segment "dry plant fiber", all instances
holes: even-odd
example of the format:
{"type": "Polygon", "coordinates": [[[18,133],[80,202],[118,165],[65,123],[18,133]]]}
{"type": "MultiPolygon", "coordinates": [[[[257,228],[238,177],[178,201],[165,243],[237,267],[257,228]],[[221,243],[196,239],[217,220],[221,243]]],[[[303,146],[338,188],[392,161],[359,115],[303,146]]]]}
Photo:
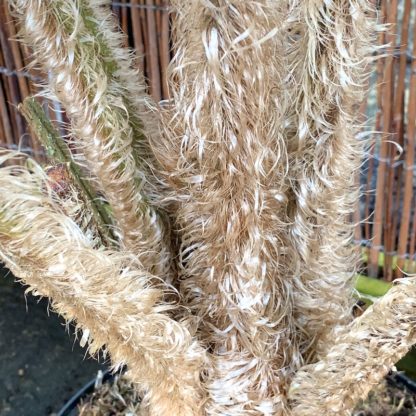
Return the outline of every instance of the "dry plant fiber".
{"type": "Polygon", "coordinates": [[[211,365],[205,382],[210,398],[206,408],[207,415],[280,415],[286,412],[284,384],[286,379],[301,362],[296,343],[292,312],[292,299],[290,275],[293,248],[287,238],[287,151],[281,127],[282,115],[276,91],[281,87],[283,67],[279,55],[283,43],[278,28],[286,2],[254,1],[172,1],[175,16],[174,27],[175,56],[170,68],[173,107],[165,124],[166,132],[162,143],[154,143],[154,150],[165,174],[165,180],[178,204],[175,216],[181,241],[180,256],[181,290],[186,306],[190,307],[196,319],[199,339],[204,340],[211,353],[211,365]]]}
{"type": "Polygon", "coordinates": [[[306,416],[315,415],[336,416],[350,415],[359,400],[366,398],[371,389],[381,382],[397,361],[401,359],[416,342],[415,324],[416,320],[416,283],[415,278],[403,279],[382,298],[365,311],[363,315],[355,319],[341,334],[336,337],[332,346],[325,357],[316,363],[304,367],[296,375],[291,387],[290,397],[293,401],[293,407],[292,411],[294,416],[306,416]]]}
{"type": "MultiPolygon", "coordinates": [[[[80,221],[76,210],[63,210],[39,167],[0,168],[0,222],[0,257],[36,294],[51,297],[54,308],[69,321],[76,321],[92,353],[106,347],[116,367],[127,363],[130,377],[143,390],[145,411],[152,415],[262,416],[350,414],[354,406],[413,343],[414,283],[412,279],[395,288],[362,316],[351,322],[353,283],[357,257],[352,246],[352,227],[349,220],[358,196],[355,177],[365,145],[355,137],[358,129],[357,111],[366,85],[374,11],[365,0],[257,0],[173,1],[175,54],[170,70],[171,99],[163,116],[146,95],[143,79],[132,70],[133,60],[124,50],[101,0],[12,0],[27,42],[32,46],[39,64],[49,73],[49,90],[64,106],[70,119],[71,135],[112,210],[119,231],[120,251],[110,251],[99,245],[89,221],[80,221]],[[165,282],[177,277],[173,261],[178,263],[181,306],[166,302],[173,292],[165,282]],[[168,221],[172,221],[180,246],[177,254],[171,246],[168,221]],[[160,206],[169,207],[169,220],[161,213],[160,206]]],[[[16,155],[1,154],[4,162],[16,155]]]]}
{"type": "Polygon", "coordinates": [[[359,106],[366,88],[368,65],[373,49],[370,45],[375,28],[374,12],[369,2],[362,0],[341,0],[327,1],[291,1],[287,20],[286,65],[288,69],[286,93],[286,135],[289,151],[291,187],[292,194],[289,208],[292,221],[288,232],[299,258],[293,283],[296,322],[302,337],[301,349],[305,359],[309,362],[322,355],[332,343],[332,330],[340,328],[352,318],[353,295],[353,277],[356,273],[358,257],[353,241],[353,227],[351,220],[359,194],[356,178],[363,156],[364,142],[356,137],[359,130],[359,106]]]}
{"type": "Polygon", "coordinates": [[[11,2],[22,27],[22,36],[33,49],[36,63],[48,71],[48,89],[62,104],[70,118],[72,136],[86,159],[89,167],[99,182],[116,218],[122,245],[136,254],[146,269],[162,277],[167,277],[172,262],[165,226],[158,214],[141,191],[147,179],[137,165],[136,155],[133,151],[134,144],[144,136],[137,137],[138,124],[136,116],[130,118],[131,102],[125,98],[130,85],[123,84],[126,77],[134,77],[138,86],[132,91],[137,93],[136,103],[141,102],[141,108],[146,106],[143,83],[130,69],[130,60],[116,49],[114,57],[108,50],[121,40],[111,31],[110,16],[101,10],[102,1],[79,0],[58,1],[50,0],[17,0],[11,2]],[[126,68],[124,74],[116,60],[126,68]]]}
{"type": "MultiPolygon", "coordinates": [[[[69,322],[73,321],[82,332],[81,345],[88,343],[89,351],[93,354],[102,348],[108,352],[115,367],[128,366],[128,376],[144,393],[143,404],[152,416],[168,415],[181,416],[192,416],[201,414],[202,393],[200,382],[200,372],[204,363],[204,352],[192,338],[186,328],[168,316],[176,306],[163,303],[165,293],[170,290],[164,283],[144,270],[133,255],[96,248],[87,231],[83,230],[59,209],[47,184],[48,179],[39,166],[33,165],[29,169],[24,167],[0,167],[0,258],[13,273],[29,286],[28,291],[51,299],[53,309],[60,314],[69,322]]],[[[0,156],[1,164],[17,154],[2,152],[0,156]]]]}

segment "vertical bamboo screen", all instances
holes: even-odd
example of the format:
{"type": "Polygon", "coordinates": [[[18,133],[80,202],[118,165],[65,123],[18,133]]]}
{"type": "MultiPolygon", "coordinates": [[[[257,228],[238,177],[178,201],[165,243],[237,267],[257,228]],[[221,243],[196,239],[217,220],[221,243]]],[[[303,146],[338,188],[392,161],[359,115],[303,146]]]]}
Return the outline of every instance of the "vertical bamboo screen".
{"type": "Polygon", "coordinates": [[[412,0],[379,0],[380,20],[388,24],[390,28],[378,38],[379,44],[387,44],[385,56],[378,60],[374,73],[367,109],[369,117],[367,129],[374,131],[375,145],[370,150],[370,159],[363,167],[361,180],[365,193],[359,206],[358,218],[368,221],[357,229],[356,236],[359,243],[365,247],[364,253],[367,263],[366,273],[372,276],[382,276],[387,280],[403,276],[404,272],[415,273],[416,191],[415,144],[416,94],[416,51],[415,47],[416,31],[416,2],[412,0]]]}
{"type": "MultiPolygon", "coordinates": [[[[416,273],[416,171],[415,167],[416,73],[416,0],[377,0],[381,20],[390,24],[389,29],[377,39],[380,44],[388,43],[387,54],[380,59],[374,69],[368,101],[362,105],[362,113],[368,115],[366,129],[372,131],[377,143],[369,149],[370,159],[363,165],[360,180],[365,192],[357,207],[355,219],[364,221],[362,225],[356,227],[355,242],[363,247],[363,257],[367,274],[376,277],[383,277],[388,280],[403,276],[403,272],[416,273]]],[[[12,39],[16,37],[16,27],[9,14],[6,0],[0,0],[0,146],[25,151],[42,161],[43,155],[41,148],[32,138],[23,119],[17,110],[17,105],[26,97],[37,93],[41,88],[39,84],[45,75],[30,69],[25,69],[30,61],[30,53],[25,47],[12,39]]],[[[127,34],[126,43],[138,52],[137,64],[144,71],[149,82],[149,91],[157,101],[168,98],[165,70],[171,58],[170,31],[170,20],[167,0],[122,0],[113,2],[113,11],[119,20],[121,29],[127,34]]],[[[63,129],[64,114],[56,103],[44,101],[44,106],[58,126],[63,129]]]]}

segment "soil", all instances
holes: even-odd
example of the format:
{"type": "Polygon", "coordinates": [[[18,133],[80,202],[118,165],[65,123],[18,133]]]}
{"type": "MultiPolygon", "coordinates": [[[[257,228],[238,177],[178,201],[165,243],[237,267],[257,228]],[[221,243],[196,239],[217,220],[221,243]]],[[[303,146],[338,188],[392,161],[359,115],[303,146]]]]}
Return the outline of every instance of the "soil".
{"type": "Polygon", "coordinates": [[[79,416],[140,416],[141,400],[139,395],[131,383],[122,376],[116,375],[113,381],[101,383],[99,379],[96,380],[96,384],[94,392],[83,399],[75,412],[79,416]]]}
{"type": "Polygon", "coordinates": [[[6,276],[6,271],[0,267],[0,416],[45,416],[54,415],[61,407],[78,389],[95,376],[98,370],[103,368],[94,360],[88,357],[85,350],[81,349],[76,341],[71,328],[65,329],[65,322],[55,314],[48,311],[48,304],[46,298],[40,301],[31,295],[25,298],[24,287],[15,282],[10,273],[6,276]]]}
{"type": "Polygon", "coordinates": [[[386,380],[369,394],[367,400],[360,404],[354,412],[353,416],[416,416],[416,394],[401,383],[392,375],[386,377],[386,380]]]}

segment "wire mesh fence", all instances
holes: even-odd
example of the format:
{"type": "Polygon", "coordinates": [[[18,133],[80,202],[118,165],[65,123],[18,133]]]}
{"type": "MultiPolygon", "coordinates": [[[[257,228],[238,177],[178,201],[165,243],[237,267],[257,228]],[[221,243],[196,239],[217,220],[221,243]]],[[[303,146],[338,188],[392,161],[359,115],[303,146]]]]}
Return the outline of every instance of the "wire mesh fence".
{"type": "Polygon", "coordinates": [[[380,21],[389,24],[388,30],[379,35],[378,43],[387,45],[381,58],[377,61],[372,79],[372,86],[367,104],[368,122],[366,128],[373,132],[374,145],[370,148],[370,158],[361,171],[361,183],[365,192],[358,208],[357,219],[366,220],[356,231],[357,240],[364,243],[368,275],[375,276],[380,273],[387,280],[403,276],[406,272],[415,273],[416,191],[415,146],[416,92],[416,75],[415,48],[416,28],[415,19],[416,3],[412,0],[379,1],[380,21]]]}
{"type": "MultiPolygon", "coordinates": [[[[355,243],[362,246],[365,273],[374,277],[384,277],[387,281],[416,271],[416,174],[415,148],[416,92],[416,50],[414,40],[416,36],[416,0],[379,0],[377,4],[381,21],[390,24],[388,30],[378,36],[379,45],[388,44],[386,48],[380,50],[381,57],[375,65],[371,81],[371,87],[367,102],[362,105],[361,113],[368,115],[364,131],[370,131],[375,144],[369,148],[369,160],[363,164],[359,180],[363,188],[363,195],[357,206],[354,221],[358,223],[355,232],[355,243]]],[[[16,41],[17,28],[7,8],[7,2],[1,1],[0,9],[0,146],[24,151],[43,161],[44,154],[40,146],[33,138],[17,108],[19,103],[28,96],[36,94],[42,89],[42,81],[48,76],[29,66],[31,58],[28,48],[16,41]]],[[[169,94],[166,79],[166,69],[171,58],[172,50],[170,39],[171,18],[167,0],[123,0],[112,2],[112,8],[122,30],[126,34],[125,45],[137,51],[137,64],[148,80],[149,92],[157,102],[168,98],[169,94]]],[[[43,104],[46,112],[63,133],[65,116],[58,103],[44,100],[43,104]]]]}

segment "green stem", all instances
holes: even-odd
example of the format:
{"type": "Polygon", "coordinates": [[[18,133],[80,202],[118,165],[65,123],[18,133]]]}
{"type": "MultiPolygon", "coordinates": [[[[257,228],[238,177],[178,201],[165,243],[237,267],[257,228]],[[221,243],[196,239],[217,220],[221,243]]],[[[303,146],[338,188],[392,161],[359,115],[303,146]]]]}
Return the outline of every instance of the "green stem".
{"type": "Polygon", "coordinates": [[[111,217],[104,202],[100,200],[95,191],[88,182],[83,177],[81,168],[74,162],[70,150],[44,112],[42,108],[33,97],[28,97],[19,105],[19,109],[32,129],[36,134],[37,138],[46,150],[47,156],[53,163],[61,163],[66,164],[72,179],[78,186],[85,201],[91,209],[93,216],[102,239],[105,244],[110,245],[114,244],[115,238],[112,234],[109,227],[112,223],[111,217]]]}

